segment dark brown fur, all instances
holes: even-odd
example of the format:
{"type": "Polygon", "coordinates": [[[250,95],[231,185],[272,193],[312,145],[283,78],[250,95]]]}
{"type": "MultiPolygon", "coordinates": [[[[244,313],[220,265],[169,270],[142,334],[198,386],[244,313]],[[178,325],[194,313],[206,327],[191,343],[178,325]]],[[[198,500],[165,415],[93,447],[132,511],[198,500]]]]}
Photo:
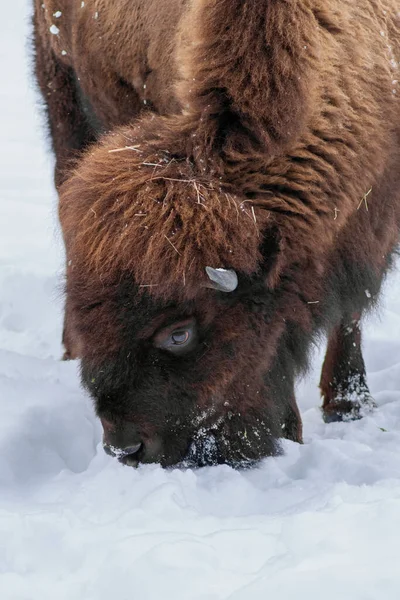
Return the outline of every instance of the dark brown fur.
{"type": "MultiPolygon", "coordinates": [[[[301,441],[301,423],[293,395],[294,377],[306,364],[309,345],[319,332],[334,330],[322,381],[325,413],[340,418],[345,410],[332,391],[333,379],[340,373],[346,346],[337,341],[342,330],[377,299],[381,283],[397,243],[400,222],[399,117],[397,86],[400,38],[397,2],[374,0],[168,0],[110,2],[99,0],[52,2],[36,3],[36,46],[38,79],[48,107],[51,131],[57,159],[56,181],[60,188],[60,216],[67,252],[67,297],[65,338],[67,354],[82,357],[84,382],[95,398],[98,414],[109,422],[135,422],[140,440],[163,439],[163,451],[146,456],[169,465],[184,457],[192,440],[210,431],[218,450],[204,462],[250,460],[276,451],[277,436],[301,441]],[[156,331],[184,316],[195,320],[199,340],[190,356],[171,359],[153,347],[156,331]],[[239,290],[226,296],[206,288],[205,266],[232,268],[239,274],[239,290]],[[134,374],[138,368],[155,380],[153,388],[134,374]],[[90,146],[69,173],[68,159],[90,146]],[[92,146],[92,141],[105,131],[111,132],[92,146]],[[170,423],[184,423],[178,433],[170,423]],[[48,30],[55,23],[58,36],[48,30]]],[[[357,372],[366,378],[358,339],[357,372]]],[[[365,383],[364,398],[367,404],[370,396],[365,383]]]]}

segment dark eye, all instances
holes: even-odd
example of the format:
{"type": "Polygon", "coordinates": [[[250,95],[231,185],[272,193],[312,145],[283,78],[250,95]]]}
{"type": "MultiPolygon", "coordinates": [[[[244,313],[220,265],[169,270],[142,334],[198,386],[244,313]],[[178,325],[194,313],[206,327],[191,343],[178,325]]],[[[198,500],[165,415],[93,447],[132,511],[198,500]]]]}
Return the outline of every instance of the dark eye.
{"type": "Polygon", "coordinates": [[[195,321],[193,319],[189,319],[174,324],[159,331],[154,337],[154,345],[158,348],[179,354],[189,352],[195,348],[197,343],[197,333],[195,321]]]}
{"type": "Polygon", "coordinates": [[[172,343],[175,345],[183,345],[187,343],[189,341],[190,337],[190,332],[186,330],[182,330],[180,331],[174,331],[171,336],[172,343]]]}

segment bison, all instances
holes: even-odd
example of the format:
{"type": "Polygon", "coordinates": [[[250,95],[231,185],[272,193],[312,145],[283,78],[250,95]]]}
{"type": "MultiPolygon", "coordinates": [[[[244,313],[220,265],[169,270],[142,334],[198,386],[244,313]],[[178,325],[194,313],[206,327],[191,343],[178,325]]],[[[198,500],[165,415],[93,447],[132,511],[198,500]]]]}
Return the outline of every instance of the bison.
{"type": "Polygon", "coordinates": [[[400,37],[399,1],[393,0],[35,0],[34,35],[36,75],[45,102],[56,161],[55,180],[59,195],[59,214],[66,250],[65,358],[80,358],[82,382],[92,397],[103,426],[105,450],[131,467],[141,463],[208,465],[222,463],[245,466],[280,452],[280,438],[302,442],[302,424],[294,393],[295,378],[305,370],[313,342],[327,333],[328,347],[321,378],[322,412],[327,421],[357,418],[372,406],[361,348],[360,318],[377,302],[382,282],[396,251],[400,221],[400,115],[398,93],[400,37]]]}

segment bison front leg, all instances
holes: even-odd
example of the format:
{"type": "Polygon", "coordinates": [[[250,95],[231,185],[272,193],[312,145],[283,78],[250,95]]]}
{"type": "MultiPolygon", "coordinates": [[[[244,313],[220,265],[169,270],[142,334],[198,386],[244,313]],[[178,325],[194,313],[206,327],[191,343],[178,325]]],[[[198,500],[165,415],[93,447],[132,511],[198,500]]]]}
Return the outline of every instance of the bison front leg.
{"type": "Polygon", "coordinates": [[[359,419],[367,411],[371,410],[375,405],[367,384],[365,365],[362,354],[360,321],[358,315],[354,319],[344,320],[329,336],[327,351],[323,365],[320,386],[323,402],[322,408],[324,420],[328,422],[359,419]]]}

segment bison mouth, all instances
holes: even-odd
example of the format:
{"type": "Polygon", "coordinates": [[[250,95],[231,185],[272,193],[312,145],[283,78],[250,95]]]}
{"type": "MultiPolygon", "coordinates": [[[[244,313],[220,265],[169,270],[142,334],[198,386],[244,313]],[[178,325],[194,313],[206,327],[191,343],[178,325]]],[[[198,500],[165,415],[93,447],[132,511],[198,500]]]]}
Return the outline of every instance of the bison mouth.
{"type": "Polygon", "coordinates": [[[181,448],[180,456],[171,451],[171,456],[160,455],[156,456],[149,456],[145,444],[141,443],[122,449],[103,442],[103,448],[106,454],[118,460],[118,462],[126,466],[137,468],[140,463],[158,462],[164,466],[170,467],[175,466],[179,468],[192,468],[215,465],[221,462],[218,456],[217,444],[213,433],[209,432],[205,433],[203,429],[202,433],[197,432],[195,436],[191,439],[185,449],[181,448]]]}

